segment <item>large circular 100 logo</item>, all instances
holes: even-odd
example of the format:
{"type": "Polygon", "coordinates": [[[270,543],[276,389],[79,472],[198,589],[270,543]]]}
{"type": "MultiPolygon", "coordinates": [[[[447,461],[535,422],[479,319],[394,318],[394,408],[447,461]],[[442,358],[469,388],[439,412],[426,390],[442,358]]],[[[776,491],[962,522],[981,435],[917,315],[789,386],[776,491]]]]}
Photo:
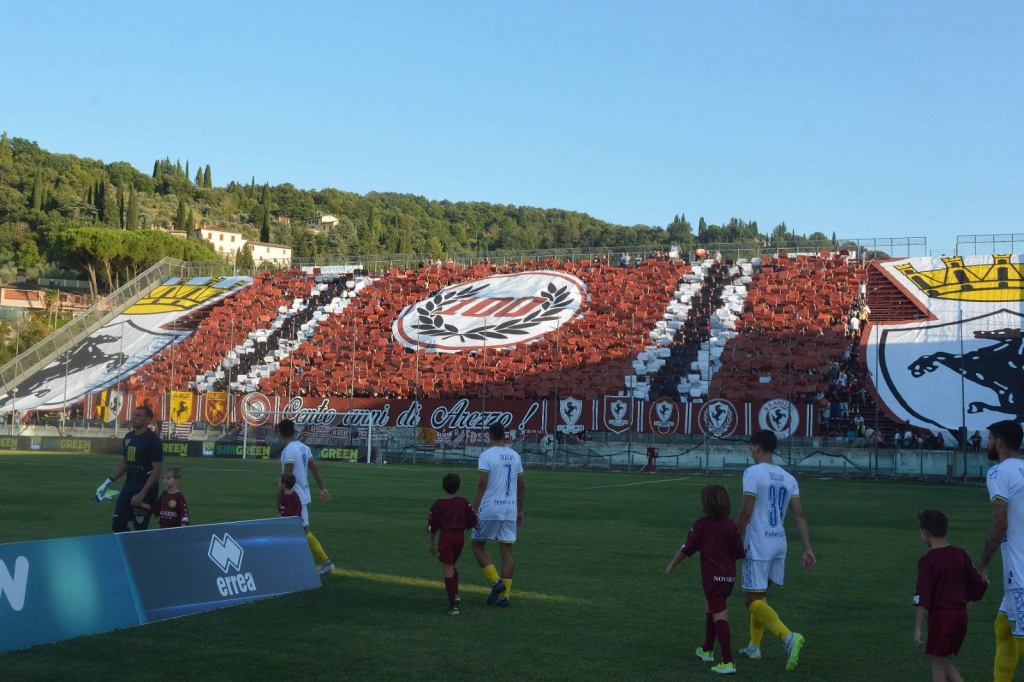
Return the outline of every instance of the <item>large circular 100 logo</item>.
{"type": "Polygon", "coordinates": [[[586,286],[577,277],[549,270],[507,275],[498,275],[445,288],[429,297],[404,309],[392,325],[394,338],[407,347],[448,353],[465,352],[489,347],[507,347],[525,344],[538,339],[577,317],[585,297],[586,286]]]}

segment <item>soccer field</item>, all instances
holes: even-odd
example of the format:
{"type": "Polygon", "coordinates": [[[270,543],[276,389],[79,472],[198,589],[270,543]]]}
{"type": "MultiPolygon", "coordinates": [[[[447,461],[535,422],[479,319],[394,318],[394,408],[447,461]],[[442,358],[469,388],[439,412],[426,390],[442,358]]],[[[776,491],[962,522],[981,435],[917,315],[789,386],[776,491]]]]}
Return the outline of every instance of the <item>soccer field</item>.
{"type": "MultiPolygon", "coordinates": [[[[516,574],[510,610],[485,606],[487,586],[467,546],[459,562],[463,615],[447,619],[440,564],[426,552],[425,516],[448,469],[431,466],[375,466],[323,462],[320,467],[333,500],[311,505],[311,527],[339,569],[317,590],[160,623],[0,655],[0,680],[110,680],[142,675],[189,679],[504,680],[690,680],[713,676],[692,652],[703,640],[704,618],[698,559],[686,560],[668,580],[663,571],[700,512],[699,491],[708,482],[724,483],[731,493],[734,519],[740,504],[740,478],[526,470],[525,523],[515,550],[516,574]]],[[[789,522],[790,549],[785,589],[772,588],[768,598],[785,623],[808,638],[796,673],[784,673],[784,646],[766,631],[760,661],[736,658],[739,675],[761,680],[792,679],[877,681],[928,678],[928,657],[912,647],[916,561],[924,552],[914,514],[924,507],[938,507],[950,517],[950,540],[978,560],[990,513],[984,487],[803,478],[799,485],[819,566],[809,575],[798,567],[801,546],[789,522]]],[[[112,503],[95,504],[88,498],[117,461],[113,456],[0,456],[4,493],[0,543],[109,532],[112,503]]],[[[274,516],[279,462],[183,459],[164,463],[185,469],[182,484],[195,525],[274,516]]],[[[981,603],[970,605],[970,627],[962,653],[954,661],[966,680],[990,678],[994,646],[991,626],[1001,597],[997,581],[981,603]]],[[[734,651],[746,644],[749,626],[738,586],[729,604],[734,651]]],[[[461,495],[472,498],[477,472],[464,467],[461,495]]],[[[998,557],[989,574],[1002,575],[998,557]]]]}

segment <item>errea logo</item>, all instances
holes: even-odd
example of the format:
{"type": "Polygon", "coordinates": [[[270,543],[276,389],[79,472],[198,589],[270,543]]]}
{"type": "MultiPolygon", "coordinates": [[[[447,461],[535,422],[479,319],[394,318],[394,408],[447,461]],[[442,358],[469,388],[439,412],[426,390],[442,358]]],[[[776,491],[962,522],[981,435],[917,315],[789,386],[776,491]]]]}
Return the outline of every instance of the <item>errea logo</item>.
{"type": "MultiPolygon", "coordinates": [[[[24,605],[27,588],[29,569],[29,562],[26,557],[18,556],[14,563],[14,571],[13,576],[9,571],[4,561],[0,560],[0,597],[6,596],[11,608],[16,612],[20,612],[24,605]]],[[[0,604],[4,600],[0,599],[0,604]]]]}
{"type": "Polygon", "coordinates": [[[244,550],[229,534],[225,533],[222,538],[218,538],[216,534],[212,535],[208,553],[209,558],[226,574],[231,567],[236,571],[240,570],[242,561],[244,554],[244,550]]]}
{"type": "Polygon", "coordinates": [[[244,549],[227,532],[220,539],[216,534],[212,534],[208,552],[209,558],[226,574],[233,570],[236,574],[216,578],[218,592],[223,596],[230,596],[247,592],[255,592],[257,588],[251,572],[241,573],[241,566],[244,555],[244,549]]]}
{"type": "Polygon", "coordinates": [[[509,347],[528,343],[554,331],[577,317],[586,295],[586,287],[580,279],[566,273],[551,271],[534,271],[505,275],[498,275],[445,288],[404,309],[392,325],[392,331],[396,340],[407,347],[448,353],[465,352],[491,347],[509,347]]]}

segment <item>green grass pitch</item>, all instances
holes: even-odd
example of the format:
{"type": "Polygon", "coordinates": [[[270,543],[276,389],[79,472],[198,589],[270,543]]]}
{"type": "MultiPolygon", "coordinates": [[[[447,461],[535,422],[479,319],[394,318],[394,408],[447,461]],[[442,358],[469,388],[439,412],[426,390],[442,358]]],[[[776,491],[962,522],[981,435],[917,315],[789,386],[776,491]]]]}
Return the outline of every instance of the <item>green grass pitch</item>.
{"type": "MultiPolygon", "coordinates": [[[[426,551],[425,517],[447,469],[429,466],[324,463],[320,466],[333,500],[311,506],[311,527],[338,568],[320,590],[1,655],[0,678],[14,680],[113,680],[137,675],[220,680],[287,679],[406,680],[692,680],[713,676],[692,652],[703,638],[703,602],[697,558],[685,561],[668,580],[663,571],[700,512],[699,491],[708,482],[723,482],[731,492],[734,518],[740,504],[740,478],[693,475],[526,471],[525,523],[515,550],[516,570],[511,609],[486,607],[487,586],[467,546],[460,561],[462,616],[448,619],[440,566],[426,551]]],[[[926,679],[928,658],[912,646],[915,563],[923,551],[914,514],[924,507],[939,507],[951,518],[950,542],[965,547],[977,562],[990,515],[984,488],[908,482],[798,479],[819,566],[809,575],[798,567],[801,546],[789,521],[790,546],[785,589],[772,588],[769,599],[785,623],[808,638],[796,673],[784,673],[784,646],[766,632],[759,662],[737,658],[739,673],[748,679],[875,680],[926,679]]],[[[0,543],[108,532],[112,503],[93,504],[88,497],[114,466],[114,456],[0,456],[4,511],[0,543]]],[[[183,489],[196,525],[274,516],[278,462],[180,459],[166,462],[184,468],[183,489]]],[[[981,603],[971,605],[968,638],[955,662],[965,679],[990,678],[994,646],[991,626],[1001,597],[997,581],[981,603]]],[[[739,587],[729,602],[734,651],[747,642],[748,621],[739,587]]],[[[472,497],[477,472],[472,466],[460,469],[463,496],[472,497]]],[[[989,574],[1002,575],[998,557],[989,574]]]]}

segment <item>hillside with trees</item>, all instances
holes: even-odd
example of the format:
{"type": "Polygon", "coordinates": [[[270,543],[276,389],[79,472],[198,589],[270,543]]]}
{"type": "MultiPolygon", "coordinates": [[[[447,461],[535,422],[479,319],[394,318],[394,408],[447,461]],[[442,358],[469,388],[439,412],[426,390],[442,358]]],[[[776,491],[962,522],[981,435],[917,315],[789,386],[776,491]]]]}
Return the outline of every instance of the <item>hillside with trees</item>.
{"type": "MultiPolygon", "coordinates": [[[[294,259],[303,259],[419,252],[438,259],[450,253],[602,246],[692,247],[703,243],[804,241],[781,224],[769,234],[760,236],[756,222],[736,218],[710,225],[701,217],[695,230],[682,213],[663,226],[613,224],[582,213],[560,209],[432,199],[393,192],[372,192],[362,195],[337,189],[304,190],[287,183],[276,185],[230,181],[220,187],[214,185],[215,171],[208,163],[163,159],[155,160],[151,172],[143,172],[122,161],[106,162],[43,150],[36,142],[0,134],[0,283],[13,281],[15,268],[26,268],[29,279],[43,275],[88,279],[93,293],[115,287],[159,258],[170,256],[187,260],[203,260],[217,257],[210,243],[194,238],[194,227],[202,224],[238,231],[248,239],[291,245],[294,259]],[[321,213],[338,217],[339,225],[322,233],[308,229],[304,220],[321,213]],[[172,238],[166,230],[185,232],[191,239],[172,238]]],[[[828,237],[817,231],[805,240],[820,243],[828,237]]]]}

